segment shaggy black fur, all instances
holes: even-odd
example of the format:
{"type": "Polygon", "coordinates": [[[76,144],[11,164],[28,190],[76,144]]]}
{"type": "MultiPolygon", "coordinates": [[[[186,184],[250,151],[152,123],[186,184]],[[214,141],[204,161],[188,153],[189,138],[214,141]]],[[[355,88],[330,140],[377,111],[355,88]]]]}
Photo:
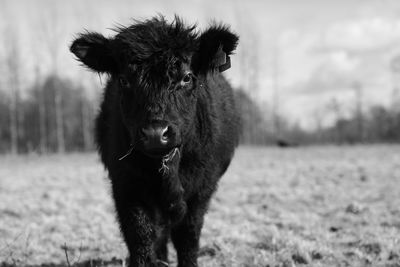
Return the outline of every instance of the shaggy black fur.
{"type": "Polygon", "coordinates": [[[118,28],[115,38],[107,38],[100,34],[87,32],[80,35],[73,43],[70,49],[84,65],[95,71],[110,74],[96,124],[96,138],[102,161],[109,172],[116,209],[121,229],[130,253],[130,266],[163,266],[162,262],[167,262],[167,241],[171,238],[178,255],[178,266],[197,266],[197,257],[201,229],[210,198],[216,189],[218,181],[228,167],[238,142],[239,130],[239,117],[236,110],[231,87],[218,71],[236,47],[238,39],[226,26],[214,25],[202,33],[197,33],[194,26],[186,26],[178,17],[170,24],[162,16],[145,21],[137,21],[131,26],[118,28]],[[167,152],[159,157],[149,156],[142,144],[140,129],[154,121],[167,123],[171,132],[169,137],[172,145],[167,152]]]}

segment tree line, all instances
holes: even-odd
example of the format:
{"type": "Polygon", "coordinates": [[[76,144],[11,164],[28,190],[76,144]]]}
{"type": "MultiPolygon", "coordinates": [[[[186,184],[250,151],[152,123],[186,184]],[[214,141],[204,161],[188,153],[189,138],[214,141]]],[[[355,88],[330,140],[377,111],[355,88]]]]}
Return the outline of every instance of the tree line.
{"type": "MultiPolygon", "coordinates": [[[[360,102],[355,103],[353,110],[345,116],[342,111],[342,105],[335,99],[326,107],[335,118],[333,124],[325,127],[320,125],[312,130],[305,130],[296,123],[290,122],[289,118],[275,114],[266,114],[257,102],[251,99],[245,91],[240,89],[235,91],[236,99],[242,118],[242,124],[243,128],[241,138],[241,143],[245,144],[291,146],[315,144],[351,144],[374,143],[400,143],[400,99],[393,99],[392,106],[374,105],[367,107],[361,107],[360,102]],[[278,131],[275,125],[279,125],[278,131]]],[[[317,116],[320,124],[328,114],[323,114],[320,110],[317,116]]]]}
{"type": "MultiPolygon", "coordinates": [[[[71,80],[61,78],[53,74],[48,76],[41,82],[36,82],[27,90],[28,94],[23,97],[18,94],[9,96],[0,89],[0,122],[2,126],[0,130],[0,153],[45,153],[81,151],[93,151],[95,147],[93,139],[93,125],[97,110],[99,99],[89,99],[86,94],[87,90],[83,86],[74,84],[71,80]],[[57,108],[61,115],[61,126],[58,120],[57,108]],[[59,96],[60,102],[55,99],[59,96]]],[[[297,125],[289,123],[284,117],[278,117],[280,128],[278,137],[273,129],[276,118],[274,120],[268,119],[270,114],[266,114],[260,106],[243,89],[235,89],[235,97],[242,121],[241,144],[267,145],[284,144],[291,145],[314,144],[341,144],[395,142],[400,142],[400,110],[395,104],[391,107],[373,106],[363,112],[357,109],[352,116],[342,117],[338,116],[333,126],[306,131],[297,125]]]]}
{"type": "Polygon", "coordinates": [[[85,94],[86,90],[83,86],[78,86],[67,79],[63,79],[55,75],[50,75],[41,82],[36,82],[27,90],[28,94],[22,98],[19,94],[9,96],[0,89],[0,123],[2,126],[0,130],[0,152],[5,153],[20,153],[35,152],[40,153],[74,151],[88,151],[94,149],[92,133],[93,123],[95,112],[95,104],[93,100],[89,100],[85,94]],[[58,117],[60,113],[61,117],[61,125],[58,117]]]}

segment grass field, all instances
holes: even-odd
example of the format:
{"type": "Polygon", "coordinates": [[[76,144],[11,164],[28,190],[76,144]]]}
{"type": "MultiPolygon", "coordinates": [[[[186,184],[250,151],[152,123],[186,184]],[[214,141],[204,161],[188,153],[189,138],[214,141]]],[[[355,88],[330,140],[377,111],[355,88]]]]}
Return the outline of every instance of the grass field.
{"type": "MultiPolygon", "coordinates": [[[[400,267],[400,146],[345,146],[339,147],[314,147],[286,149],[240,147],[230,168],[221,181],[219,189],[213,200],[206,218],[201,243],[200,266],[349,266],[400,267]]],[[[126,250],[118,231],[105,172],[95,154],[74,154],[62,156],[44,156],[0,157],[0,266],[40,265],[44,264],[73,265],[98,266],[118,266],[126,256],[126,250]]],[[[174,256],[171,251],[171,265],[175,266],[174,256]]]]}

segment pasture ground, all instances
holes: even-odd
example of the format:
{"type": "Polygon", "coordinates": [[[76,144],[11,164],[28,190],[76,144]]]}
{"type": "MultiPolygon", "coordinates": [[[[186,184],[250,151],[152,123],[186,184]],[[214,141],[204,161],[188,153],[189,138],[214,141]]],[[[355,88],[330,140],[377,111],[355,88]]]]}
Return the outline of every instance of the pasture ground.
{"type": "MultiPolygon", "coordinates": [[[[200,266],[349,266],[400,267],[400,146],[375,146],[305,147],[284,149],[247,147],[239,148],[231,166],[223,178],[206,217],[201,243],[202,247],[199,259],[200,266]]],[[[0,156],[0,266],[64,266],[69,264],[79,266],[119,266],[127,254],[117,227],[106,174],[95,154],[72,154],[68,155],[37,156],[33,155],[16,157],[0,156]]],[[[176,265],[174,254],[171,250],[171,267],[176,265]]]]}

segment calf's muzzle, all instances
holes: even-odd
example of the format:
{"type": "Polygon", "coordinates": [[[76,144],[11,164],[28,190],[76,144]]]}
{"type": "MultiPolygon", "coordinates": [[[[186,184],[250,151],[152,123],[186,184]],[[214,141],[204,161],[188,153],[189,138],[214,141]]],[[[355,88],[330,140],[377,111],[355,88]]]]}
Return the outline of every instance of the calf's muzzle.
{"type": "Polygon", "coordinates": [[[162,156],[168,153],[172,149],[178,145],[175,138],[176,134],[173,126],[168,124],[167,122],[161,121],[153,121],[140,129],[140,133],[143,152],[151,156],[162,156]]]}

